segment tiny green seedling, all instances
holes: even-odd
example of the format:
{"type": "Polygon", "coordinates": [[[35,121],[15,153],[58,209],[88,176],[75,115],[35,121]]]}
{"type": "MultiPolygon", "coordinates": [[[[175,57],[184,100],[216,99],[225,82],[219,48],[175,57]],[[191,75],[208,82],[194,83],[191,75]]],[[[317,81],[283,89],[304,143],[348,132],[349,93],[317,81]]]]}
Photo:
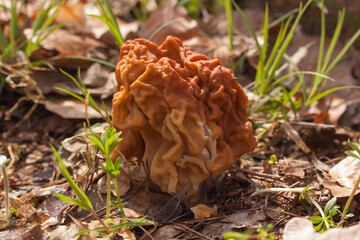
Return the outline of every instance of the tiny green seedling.
{"type": "Polygon", "coordinates": [[[120,169],[121,165],[121,157],[118,157],[114,164],[111,158],[111,154],[120,141],[122,141],[122,138],[120,138],[121,132],[117,132],[113,127],[107,127],[100,137],[95,133],[91,132],[91,136],[89,138],[93,144],[99,148],[103,152],[105,156],[105,165],[100,165],[107,174],[107,178],[108,182],[107,187],[108,187],[107,196],[107,216],[111,215],[110,214],[110,205],[111,189],[110,178],[113,182],[117,196],[117,208],[119,209],[121,217],[126,221],[123,210],[123,204],[121,200],[118,188],[116,179],[121,173],[120,169]]]}
{"type": "Polygon", "coordinates": [[[95,17],[99,19],[105,23],[114,37],[120,49],[121,46],[124,42],[124,38],[123,38],[118,26],[116,18],[112,10],[109,0],[96,0],[97,6],[99,10],[101,15],[100,16],[96,15],[91,15],[89,16],[95,17]]]}
{"type": "MultiPolygon", "coordinates": [[[[151,224],[150,222],[143,222],[146,216],[134,222],[128,222],[127,220],[122,223],[115,225],[108,226],[98,215],[93,209],[93,207],[88,197],[87,196],[74,181],[71,176],[64,164],[60,156],[55,148],[51,144],[51,147],[55,155],[54,162],[59,168],[61,172],[68,182],[69,182],[72,189],[75,193],[78,199],[74,199],[59,193],[55,193],[54,195],[59,198],[63,201],[72,204],[74,204],[82,208],[91,212],[96,219],[100,222],[103,227],[98,227],[93,229],[81,231],[73,236],[78,236],[86,233],[90,231],[107,232],[111,232],[121,228],[126,228],[134,226],[143,226],[151,224]]],[[[112,148],[107,146],[104,148],[109,150],[112,148]]],[[[125,218],[122,210],[122,217],[125,218]]],[[[107,135],[110,139],[112,135],[107,135]]],[[[119,202],[118,200],[117,206],[119,206],[119,202]]],[[[106,135],[105,137],[103,138],[107,139],[106,135]]]]}
{"type": "Polygon", "coordinates": [[[276,163],[278,159],[276,155],[274,154],[273,153],[270,157],[270,161],[269,159],[268,163],[271,167],[276,163]]]}
{"type": "Polygon", "coordinates": [[[312,216],[310,219],[314,225],[315,223],[316,225],[314,228],[316,231],[323,232],[329,229],[329,228],[333,228],[337,226],[336,225],[333,219],[334,216],[340,213],[339,211],[339,207],[340,206],[336,205],[337,199],[336,197],[331,198],[326,204],[323,212],[324,216],[312,216]]]}

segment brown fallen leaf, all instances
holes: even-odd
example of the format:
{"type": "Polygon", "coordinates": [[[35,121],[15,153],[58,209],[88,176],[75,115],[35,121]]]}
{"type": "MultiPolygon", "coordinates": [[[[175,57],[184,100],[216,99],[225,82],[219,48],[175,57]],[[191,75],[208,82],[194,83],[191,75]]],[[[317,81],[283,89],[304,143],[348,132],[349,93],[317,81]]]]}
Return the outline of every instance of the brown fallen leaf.
{"type": "MultiPolygon", "coordinates": [[[[32,54],[31,59],[33,61],[38,61],[42,60],[51,62],[55,66],[63,68],[74,69],[81,68],[85,68],[89,67],[92,63],[91,61],[79,59],[75,59],[63,58],[69,56],[88,56],[89,51],[96,48],[105,47],[102,43],[85,35],[76,35],[69,32],[63,29],[58,29],[53,32],[45,39],[42,42],[41,48],[37,50],[32,54]]],[[[29,36],[31,33],[31,29],[25,29],[24,34],[29,36]]]]}
{"type": "MultiPolygon", "coordinates": [[[[355,183],[358,178],[360,174],[360,160],[357,159],[350,156],[348,156],[341,161],[333,167],[330,170],[328,175],[325,175],[324,179],[323,184],[326,188],[330,189],[331,193],[336,197],[348,197],[351,193],[355,183]]],[[[359,188],[356,192],[357,195],[360,191],[359,188]]]]}
{"type": "Polygon", "coordinates": [[[184,232],[184,230],[181,226],[173,225],[165,225],[155,230],[151,235],[152,238],[148,237],[149,236],[145,233],[140,239],[150,240],[151,239],[163,240],[174,239],[180,234],[184,232]]]}
{"type": "Polygon", "coordinates": [[[279,169],[280,175],[290,176],[294,176],[299,177],[301,178],[305,176],[304,165],[305,167],[308,163],[308,161],[304,160],[286,159],[282,159],[278,161],[277,168],[279,169]]]}
{"type": "Polygon", "coordinates": [[[333,180],[337,182],[344,187],[353,188],[355,183],[358,178],[360,174],[360,160],[356,158],[349,156],[348,156],[341,161],[332,168],[330,169],[329,174],[333,180]]]}
{"type": "Polygon", "coordinates": [[[222,239],[222,234],[230,231],[246,229],[250,228],[254,228],[256,229],[259,222],[265,220],[266,216],[263,211],[251,211],[243,210],[227,216],[220,221],[212,222],[212,224],[206,225],[203,229],[202,234],[211,238],[212,239],[222,239]]]}
{"type": "Polygon", "coordinates": [[[57,13],[54,20],[54,24],[67,23],[66,26],[67,29],[78,30],[84,29],[86,26],[86,20],[84,12],[84,5],[85,1],[73,2],[72,2],[67,1],[62,4],[57,13]]]}
{"type": "Polygon", "coordinates": [[[16,240],[35,239],[44,239],[44,230],[41,229],[39,224],[33,224],[29,226],[24,226],[19,228],[11,229],[3,231],[0,232],[0,239],[12,240],[16,240]]]}
{"type": "MultiPolygon", "coordinates": [[[[49,111],[53,112],[64,118],[75,119],[84,119],[86,118],[85,111],[85,104],[82,102],[71,97],[66,97],[62,98],[53,96],[50,96],[46,98],[45,103],[45,108],[49,111]]],[[[89,119],[98,118],[98,119],[102,118],[100,114],[95,110],[89,106],[87,110],[87,114],[89,118],[89,119]]],[[[109,101],[105,101],[106,106],[108,111],[111,112],[111,104],[109,101]]],[[[97,101],[98,106],[102,106],[101,102],[97,101]]],[[[103,114],[105,114],[104,111],[103,114]]]]}
{"type": "Polygon", "coordinates": [[[177,6],[177,0],[168,0],[158,7],[150,16],[144,28],[140,31],[140,36],[147,39],[151,37],[163,24],[173,22],[159,31],[156,35],[154,35],[151,41],[159,45],[159,44],[163,43],[167,36],[171,35],[178,38],[182,40],[187,40],[197,36],[200,36],[199,32],[199,28],[197,22],[191,18],[189,16],[185,7],[181,6],[177,6]]]}

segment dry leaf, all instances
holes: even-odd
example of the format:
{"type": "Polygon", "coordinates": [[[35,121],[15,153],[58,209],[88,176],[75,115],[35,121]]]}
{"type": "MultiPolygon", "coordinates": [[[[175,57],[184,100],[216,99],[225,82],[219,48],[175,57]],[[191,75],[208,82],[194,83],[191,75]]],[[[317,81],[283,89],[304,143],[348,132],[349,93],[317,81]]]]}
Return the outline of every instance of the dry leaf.
{"type": "Polygon", "coordinates": [[[360,160],[356,158],[349,156],[348,156],[341,161],[337,164],[329,171],[329,175],[331,176],[331,179],[337,182],[342,186],[349,188],[353,188],[355,183],[360,175],[360,160]]]}
{"type": "Polygon", "coordinates": [[[66,27],[67,29],[80,30],[84,29],[86,26],[86,20],[84,12],[84,2],[80,1],[81,2],[71,2],[67,1],[62,4],[57,13],[54,20],[54,24],[66,23],[66,27]]]}
{"type": "Polygon", "coordinates": [[[7,240],[16,240],[35,239],[44,239],[44,232],[37,223],[36,225],[24,226],[18,228],[2,231],[0,233],[0,239],[7,240]]]}
{"type": "Polygon", "coordinates": [[[294,176],[299,177],[301,178],[305,176],[304,167],[305,166],[308,164],[308,161],[304,160],[286,159],[282,159],[278,161],[278,165],[277,166],[281,175],[290,176],[294,176]]]}
{"type": "Polygon", "coordinates": [[[204,235],[209,237],[213,239],[218,239],[222,238],[222,234],[226,232],[232,231],[238,229],[256,228],[259,222],[265,220],[266,217],[264,211],[252,211],[242,210],[244,211],[239,211],[226,217],[221,221],[217,221],[205,226],[202,232],[204,235]]]}
{"type": "MultiPolygon", "coordinates": [[[[36,61],[42,60],[51,62],[55,66],[63,68],[76,69],[79,67],[82,68],[86,68],[90,66],[93,62],[87,60],[73,59],[63,58],[69,56],[88,56],[89,51],[96,48],[105,47],[102,43],[96,40],[84,35],[79,35],[71,34],[70,32],[63,29],[58,29],[53,32],[45,39],[42,42],[42,47],[34,52],[31,57],[31,60],[36,61]]],[[[25,29],[23,33],[29,37],[31,33],[32,29],[25,29]]]]}
{"type": "MultiPolygon", "coordinates": [[[[86,118],[85,111],[85,104],[79,100],[75,99],[71,97],[62,98],[50,96],[46,98],[45,103],[45,108],[49,111],[53,112],[59,115],[64,118],[77,119],[84,119],[86,118]]],[[[89,119],[98,118],[98,119],[102,118],[100,114],[95,110],[91,107],[89,106],[87,110],[87,114],[89,118],[89,119]]],[[[105,101],[105,102],[108,112],[111,112],[111,108],[112,108],[111,104],[109,101],[105,101]]],[[[98,106],[102,106],[101,102],[97,101],[98,106]]],[[[105,113],[103,112],[103,113],[105,117],[105,113]]]]}
{"type": "MultiPolygon", "coordinates": [[[[341,161],[329,170],[329,174],[326,174],[323,181],[323,185],[330,190],[332,194],[336,197],[346,197],[350,196],[356,181],[360,175],[360,160],[352,157],[348,156],[341,161]]],[[[356,194],[360,192],[359,188],[356,192],[356,194]]]]}
{"type": "Polygon", "coordinates": [[[164,24],[177,19],[176,21],[160,30],[151,40],[153,42],[159,45],[159,44],[163,43],[167,36],[171,35],[178,38],[182,40],[187,40],[197,36],[199,36],[199,28],[197,22],[188,16],[187,10],[182,6],[177,6],[177,0],[168,0],[158,7],[150,16],[144,28],[140,33],[140,36],[147,39],[164,24]]]}

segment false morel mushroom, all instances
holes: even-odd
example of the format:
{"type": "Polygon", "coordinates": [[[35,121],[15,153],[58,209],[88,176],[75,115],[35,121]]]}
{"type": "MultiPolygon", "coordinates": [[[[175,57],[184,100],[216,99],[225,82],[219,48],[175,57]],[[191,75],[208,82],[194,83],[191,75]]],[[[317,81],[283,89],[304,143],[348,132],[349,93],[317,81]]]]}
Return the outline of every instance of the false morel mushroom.
{"type": "Polygon", "coordinates": [[[217,176],[224,171],[232,167],[235,158],[245,153],[253,151],[257,143],[257,139],[253,134],[252,126],[247,117],[247,105],[248,99],[239,83],[235,79],[233,71],[224,67],[217,59],[210,59],[203,55],[192,51],[177,38],[170,36],[159,46],[145,39],[130,40],[122,45],[120,56],[116,69],[116,75],[118,86],[113,98],[112,118],[113,124],[122,133],[123,140],[116,149],[128,157],[135,157],[147,163],[150,179],[164,191],[172,194],[179,193],[187,202],[192,202],[191,198],[198,194],[202,183],[206,180],[217,176]]]}

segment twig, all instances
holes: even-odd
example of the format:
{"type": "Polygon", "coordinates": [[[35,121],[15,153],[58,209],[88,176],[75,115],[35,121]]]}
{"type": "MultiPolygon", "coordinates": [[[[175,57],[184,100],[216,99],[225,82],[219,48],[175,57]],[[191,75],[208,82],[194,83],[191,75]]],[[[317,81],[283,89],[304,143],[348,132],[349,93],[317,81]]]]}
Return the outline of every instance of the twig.
{"type": "Polygon", "coordinates": [[[211,238],[209,238],[202,234],[182,224],[174,222],[173,224],[174,224],[183,228],[185,228],[183,229],[194,234],[201,237],[202,239],[211,240],[211,238]]]}
{"type": "Polygon", "coordinates": [[[3,138],[5,138],[9,135],[25,121],[29,118],[34,111],[38,105],[38,103],[34,103],[34,104],[29,111],[25,114],[23,118],[18,122],[10,129],[5,133],[3,133],[3,138]]]}
{"type": "Polygon", "coordinates": [[[148,231],[141,226],[138,227],[143,230],[146,235],[152,240],[155,240],[148,231]]]}
{"type": "Polygon", "coordinates": [[[267,178],[278,180],[281,180],[282,178],[281,176],[268,174],[263,173],[259,173],[255,172],[245,169],[238,169],[238,171],[239,171],[253,175],[262,177],[267,178]]]}
{"type": "Polygon", "coordinates": [[[249,196],[252,197],[263,193],[274,192],[287,192],[302,193],[305,189],[305,187],[302,187],[298,188],[275,188],[259,189],[257,190],[249,196]]]}

